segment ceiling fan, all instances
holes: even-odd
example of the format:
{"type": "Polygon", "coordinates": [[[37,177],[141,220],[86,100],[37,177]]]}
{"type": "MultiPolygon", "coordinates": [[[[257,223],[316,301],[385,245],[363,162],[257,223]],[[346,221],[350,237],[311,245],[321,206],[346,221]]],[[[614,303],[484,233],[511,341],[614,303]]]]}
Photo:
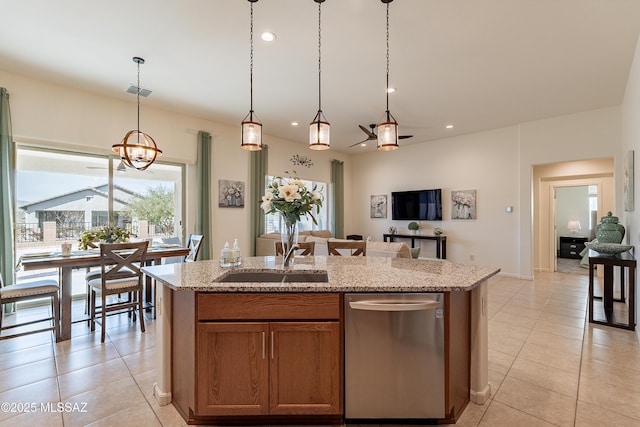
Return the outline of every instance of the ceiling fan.
{"type": "MultiPolygon", "coordinates": [[[[362,125],[358,125],[358,126],[361,130],[367,134],[367,138],[364,140],[349,146],[348,148],[355,147],[353,146],[360,145],[366,145],[366,142],[372,140],[376,140],[377,136],[374,132],[375,129],[377,125],[375,124],[369,124],[370,129],[372,130],[369,130],[365,127],[362,125]]],[[[413,137],[413,135],[400,135],[399,134],[398,139],[405,139],[413,137]]]]}

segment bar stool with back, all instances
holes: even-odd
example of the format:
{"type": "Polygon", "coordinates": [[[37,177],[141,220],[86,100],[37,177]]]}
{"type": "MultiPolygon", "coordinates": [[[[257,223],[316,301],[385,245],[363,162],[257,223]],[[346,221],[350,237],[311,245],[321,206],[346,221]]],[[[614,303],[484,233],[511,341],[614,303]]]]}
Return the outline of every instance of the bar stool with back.
{"type": "MultiPolygon", "coordinates": [[[[101,342],[105,342],[106,318],[108,312],[137,309],[139,314],[141,332],[145,332],[143,306],[143,274],[139,267],[144,266],[148,244],[147,240],[142,242],[100,244],[101,275],[97,278],[91,279],[88,283],[91,289],[90,326],[94,332],[97,315],[101,316],[101,342]],[[118,298],[115,302],[107,303],[107,297],[113,295],[124,294],[129,292],[133,297],[123,302],[118,298]],[[99,312],[96,306],[96,299],[99,294],[101,298],[101,303],[99,312]]],[[[133,318],[135,322],[135,314],[133,318]]]]}

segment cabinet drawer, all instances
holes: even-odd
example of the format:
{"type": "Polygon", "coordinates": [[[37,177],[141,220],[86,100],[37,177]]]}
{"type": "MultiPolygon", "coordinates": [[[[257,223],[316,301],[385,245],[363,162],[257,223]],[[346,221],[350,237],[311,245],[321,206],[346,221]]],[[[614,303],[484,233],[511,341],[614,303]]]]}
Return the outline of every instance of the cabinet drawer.
{"type": "Polygon", "coordinates": [[[209,293],[199,293],[197,300],[197,321],[218,320],[274,320],[339,319],[341,310],[340,295],[331,293],[323,294],[285,293],[280,294],[240,293],[219,294],[209,293]]]}

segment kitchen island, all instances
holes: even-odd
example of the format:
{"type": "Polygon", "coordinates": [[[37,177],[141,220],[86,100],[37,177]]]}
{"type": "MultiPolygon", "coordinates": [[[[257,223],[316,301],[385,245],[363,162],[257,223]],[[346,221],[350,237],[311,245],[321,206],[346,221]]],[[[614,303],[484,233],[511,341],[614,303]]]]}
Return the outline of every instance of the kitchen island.
{"type": "Polygon", "coordinates": [[[344,322],[343,298],[345,293],[421,293],[442,292],[445,298],[446,352],[446,422],[455,421],[469,401],[484,403],[490,395],[487,373],[487,279],[498,273],[500,269],[453,263],[442,260],[421,260],[373,257],[298,257],[288,269],[282,269],[282,257],[256,257],[243,259],[242,265],[232,269],[219,267],[217,260],[147,267],[142,270],[161,284],[156,302],[157,318],[158,380],[153,391],[160,404],[172,403],[188,422],[227,423],[235,420],[247,423],[284,422],[340,422],[343,416],[344,322]]]}

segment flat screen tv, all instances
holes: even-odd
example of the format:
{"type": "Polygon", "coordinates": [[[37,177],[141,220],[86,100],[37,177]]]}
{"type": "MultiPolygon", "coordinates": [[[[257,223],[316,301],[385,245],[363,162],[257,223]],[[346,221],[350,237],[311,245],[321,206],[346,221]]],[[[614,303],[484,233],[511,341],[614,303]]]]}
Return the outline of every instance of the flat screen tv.
{"type": "Polygon", "coordinates": [[[442,220],[442,204],[441,189],[431,189],[429,190],[423,190],[396,192],[392,192],[392,220],[442,220]]]}

